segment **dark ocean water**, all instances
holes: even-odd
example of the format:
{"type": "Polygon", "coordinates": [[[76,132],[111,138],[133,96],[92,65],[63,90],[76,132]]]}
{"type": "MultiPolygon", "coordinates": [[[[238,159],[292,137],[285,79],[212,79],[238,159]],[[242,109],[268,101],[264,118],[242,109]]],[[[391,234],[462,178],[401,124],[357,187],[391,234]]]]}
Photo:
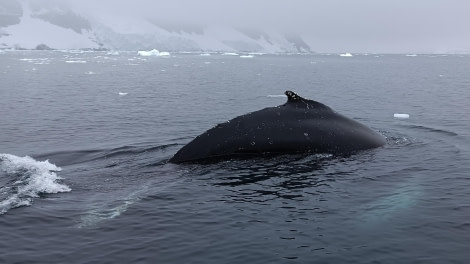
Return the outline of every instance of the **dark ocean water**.
{"type": "Polygon", "coordinates": [[[222,55],[173,54],[169,57],[140,57],[133,53],[109,54],[105,53],[37,52],[0,52],[0,210],[0,263],[468,263],[470,254],[470,56],[392,55],[358,55],[351,57],[332,55],[257,55],[252,58],[222,55]],[[387,136],[387,146],[346,157],[334,157],[330,155],[293,155],[225,161],[211,164],[174,165],[166,162],[184,144],[211,127],[241,114],[285,103],[286,98],[281,96],[285,90],[292,90],[304,97],[317,100],[387,136]],[[410,114],[408,119],[394,118],[394,113],[410,114]]]}

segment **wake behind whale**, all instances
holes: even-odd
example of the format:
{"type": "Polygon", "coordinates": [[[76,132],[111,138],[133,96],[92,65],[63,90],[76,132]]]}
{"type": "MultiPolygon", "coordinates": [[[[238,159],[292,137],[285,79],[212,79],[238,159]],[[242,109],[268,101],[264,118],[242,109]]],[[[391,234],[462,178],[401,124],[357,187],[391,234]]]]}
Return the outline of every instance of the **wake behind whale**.
{"type": "Polygon", "coordinates": [[[321,103],[303,98],[291,91],[285,91],[288,101],[283,105],[267,108],[240,116],[224,123],[220,124],[198,136],[178,151],[169,161],[174,163],[193,162],[258,155],[308,152],[313,153],[346,154],[361,150],[383,146],[386,142],[385,137],[360,123],[336,112],[329,107],[321,103]]]}

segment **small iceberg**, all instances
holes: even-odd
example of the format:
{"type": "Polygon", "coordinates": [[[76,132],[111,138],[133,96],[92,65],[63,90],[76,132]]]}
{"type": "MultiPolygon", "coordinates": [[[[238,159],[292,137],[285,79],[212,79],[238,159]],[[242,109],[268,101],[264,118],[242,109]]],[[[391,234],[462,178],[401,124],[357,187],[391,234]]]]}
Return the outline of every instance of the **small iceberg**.
{"type": "Polygon", "coordinates": [[[344,57],[350,57],[354,56],[350,53],[341,53],[343,54],[339,54],[339,56],[344,57]]]}
{"type": "Polygon", "coordinates": [[[416,54],[407,54],[404,56],[409,57],[415,57],[418,55],[416,54]]]}
{"type": "Polygon", "coordinates": [[[156,49],[152,49],[154,50],[146,51],[138,51],[138,55],[143,56],[156,56],[165,57],[170,56],[170,53],[168,52],[161,52],[156,49]]]}
{"type": "Polygon", "coordinates": [[[105,54],[110,55],[116,56],[121,54],[117,51],[109,51],[105,54]]]}
{"type": "Polygon", "coordinates": [[[252,54],[248,55],[241,55],[240,58],[254,58],[254,55],[250,55],[252,54]]]}
{"type": "Polygon", "coordinates": [[[83,64],[87,63],[87,61],[81,60],[68,60],[64,62],[68,63],[83,64]]]}
{"type": "Polygon", "coordinates": [[[283,94],[276,95],[278,94],[272,94],[274,95],[269,94],[271,95],[267,95],[267,97],[274,98],[284,98],[287,96],[283,94]]]}
{"type": "Polygon", "coordinates": [[[399,113],[395,113],[394,116],[394,118],[398,118],[405,119],[409,118],[410,116],[409,114],[399,113]]]}
{"type": "Polygon", "coordinates": [[[159,56],[160,54],[160,52],[158,50],[154,49],[153,50],[147,51],[138,51],[138,55],[143,56],[159,56]]]}
{"type": "Polygon", "coordinates": [[[124,96],[128,94],[129,93],[124,92],[121,92],[117,93],[121,96],[124,96]]]}
{"type": "Polygon", "coordinates": [[[227,53],[223,53],[222,55],[231,56],[239,56],[239,54],[230,52],[225,52],[227,53]]]}

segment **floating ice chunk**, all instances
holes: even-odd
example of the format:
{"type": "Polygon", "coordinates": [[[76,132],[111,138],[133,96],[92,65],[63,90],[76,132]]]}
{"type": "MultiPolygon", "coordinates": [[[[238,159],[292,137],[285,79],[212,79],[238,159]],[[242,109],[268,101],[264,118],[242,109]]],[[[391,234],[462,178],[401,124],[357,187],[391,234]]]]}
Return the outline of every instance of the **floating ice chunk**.
{"type": "Polygon", "coordinates": [[[143,56],[170,56],[170,53],[168,52],[161,52],[156,49],[152,49],[154,50],[146,51],[138,51],[138,55],[143,56]]]}
{"type": "Polygon", "coordinates": [[[41,61],[36,62],[33,64],[40,65],[51,64],[49,63],[51,62],[43,60],[41,61]]]}
{"type": "Polygon", "coordinates": [[[344,57],[350,57],[354,56],[350,53],[341,53],[343,54],[339,54],[339,56],[344,57]]]}
{"type": "Polygon", "coordinates": [[[138,55],[143,56],[159,56],[160,54],[160,52],[158,50],[154,49],[153,50],[147,51],[138,51],[138,55]]]}
{"type": "Polygon", "coordinates": [[[407,54],[404,56],[411,57],[415,57],[418,55],[416,54],[407,54]]]}
{"type": "Polygon", "coordinates": [[[240,58],[254,58],[254,55],[250,55],[252,54],[248,55],[241,55],[240,58]]]}
{"type": "Polygon", "coordinates": [[[87,61],[81,60],[68,60],[64,62],[69,63],[75,63],[77,64],[81,63],[82,64],[87,63],[87,61]]]}
{"type": "Polygon", "coordinates": [[[129,93],[123,92],[119,92],[118,94],[121,96],[127,95],[129,93]]]}
{"type": "Polygon", "coordinates": [[[211,56],[211,54],[207,53],[204,53],[200,54],[200,56],[211,56]]]}
{"type": "Polygon", "coordinates": [[[401,118],[405,119],[410,117],[410,116],[409,114],[399,113],[395,113],[394,116],[396,118],[401,118]]]}
{"type": "Polygon", "coordinates": [[[228,53],[224,53],[221,55],[235,56],[239,56],[239,54],[230,52],[226,52],[228,53]]]}
{"type": "Polygon", "coordinates": [[[277,97],[283,98],[281,97],[286,97],[286,95],[282,94],[278,94],[280,95],[267,95],[267,97],[274,98],[279,98],[277,97]]]}
{"type": "Polygon", "coordinates": [[[121,54],[117,51],[109,51],[105,54],[110,55],[119,55],[121,54]]]}

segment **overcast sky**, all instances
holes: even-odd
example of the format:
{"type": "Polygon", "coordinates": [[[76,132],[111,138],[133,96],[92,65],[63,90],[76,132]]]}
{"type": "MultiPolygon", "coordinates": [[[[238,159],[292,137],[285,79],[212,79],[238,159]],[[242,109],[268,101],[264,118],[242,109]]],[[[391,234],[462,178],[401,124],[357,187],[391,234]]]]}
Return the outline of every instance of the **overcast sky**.
{"type": "Polygon", "coordinates": [[[123,15],[149,17],[174,23],[209,25],[230,25],[300,33],[312,43],[312,49],[319,52],[440,52],[456,50],[470,51],[470,0],[167,0],[68,0],[85,8],[89,8],[97,12],[113,13],[117,15],[123,15]]]}

